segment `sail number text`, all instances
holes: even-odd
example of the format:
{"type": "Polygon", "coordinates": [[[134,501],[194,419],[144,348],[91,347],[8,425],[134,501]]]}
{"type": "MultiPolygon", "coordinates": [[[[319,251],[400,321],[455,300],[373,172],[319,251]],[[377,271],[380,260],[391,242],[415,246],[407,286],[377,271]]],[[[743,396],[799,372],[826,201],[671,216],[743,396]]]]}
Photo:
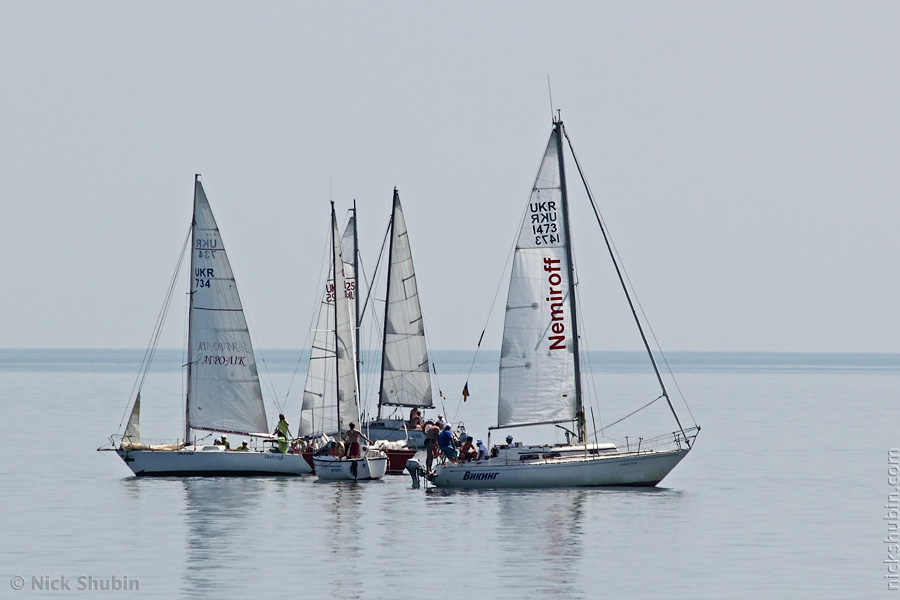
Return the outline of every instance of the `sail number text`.
{"type": "Polygon", "coordinates": [[[561,243],[561,238],[557,221],[558,215],[555,201],[530,202],[529,209],[531,216],[530,223],[534,237],[534,244],[538,246],[545,245],[556,245],[561,243]]]}

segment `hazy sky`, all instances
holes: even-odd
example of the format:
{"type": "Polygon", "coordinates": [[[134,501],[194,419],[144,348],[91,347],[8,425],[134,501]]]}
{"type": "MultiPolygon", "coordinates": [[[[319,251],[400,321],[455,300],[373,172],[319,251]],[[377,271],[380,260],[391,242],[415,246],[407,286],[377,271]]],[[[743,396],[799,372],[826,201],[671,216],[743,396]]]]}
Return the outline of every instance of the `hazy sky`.
{"type": "MultiPolygon", "coordinates": [[[[551,128],[547,80],[645,311],[664,350],[900,352],[900,5],[896,2],[35,2],[0,0],[0,159],[0,249],[3,254],[0,347],[145,347],[190,221],[193,175],[200,172],[229,253],[257,345],[269,349],[302,347],[322,283],[317,280],[327,239],[330,196],[343,211],[357,199],[364,261],[373,268],[396,184],[404,204],[430,343],[436,349],[473,349],[482,330],[551,128]]],[[[637,347],[631,331],[604,318],[623,309],[591,228],[574,239],[591,349],[637,347]]],[[[504,282],[484,346],[497,349],[506,290],[504,282]]],[[[179,321],[162,345],[177,348],[184,332],[179,321]]],[[[180,319],[185,285],[179,282],[176,316],[180,319]]],[[[570,161],[569,183],[579,183],[570,161]]]]}

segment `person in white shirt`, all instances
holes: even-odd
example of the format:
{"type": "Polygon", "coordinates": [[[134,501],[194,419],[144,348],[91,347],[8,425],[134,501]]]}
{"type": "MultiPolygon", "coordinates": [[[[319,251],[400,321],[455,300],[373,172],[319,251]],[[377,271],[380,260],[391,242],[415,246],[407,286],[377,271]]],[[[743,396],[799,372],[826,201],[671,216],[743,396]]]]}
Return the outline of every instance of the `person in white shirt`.
{"type": "Polygon", "coordinates": [[[483,444],[482,440],[477,440],[477,454],[475,460],[480,461],[485,460],[489,458],[489,453],[487,447],[483,444]]]}

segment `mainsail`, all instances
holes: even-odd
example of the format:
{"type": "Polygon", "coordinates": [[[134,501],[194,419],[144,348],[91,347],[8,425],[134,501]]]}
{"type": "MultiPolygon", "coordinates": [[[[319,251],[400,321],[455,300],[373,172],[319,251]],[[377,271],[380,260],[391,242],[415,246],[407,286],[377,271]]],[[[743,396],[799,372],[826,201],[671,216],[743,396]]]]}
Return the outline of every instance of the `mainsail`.
{"type": "Polygon", "coordinates": [[[191,254],[191,301],[189,335],[189,369],[186,416],[188,428],[248,434],[267,432],[268,427],[257,370],[248,329],[238,291],[222,239],[201,183],[196,179],[191,254]]]}
{"type": "Polygon", "coordinates": [[[576,336],[573,326],[574,300],[571,296],[568,237],[559,154],[561,149],[558,126],[552,132],[524,214],[514,256],[507,302],[500,363],[498,426],[567,421],[574,419],[577,408],[576,336]]]}
{"type": "MultiPolygon", "coordinates": [[[[337,303],[341,312],[347,311],[349,316],[340,320],[350,322],[350,344],[354,373],[352,381],[346,375],[348,369],[344,361],[341,366],[346,378],[340,386],[343,391],[348,384],[353,389],[350,394],[342,394],[344,400],[339,409],[338,404],[337,355],[335,348],[336,300],[334,270],[335,261],[331,261],[314,333],[302,405],[299,434],[305,436],[325,433],[332,434],[345,430],[351,420],[358,420],[359,410],[356,399],[355,353],[352,341],[355,308],[356,280],[352,259],[356,250],[356,242],[353,234],[355,214],[346,227],[338,248],[343,264],[343,284],[346,300],[337,303]],[[345,263],[343,257],[348,259],[345,263]]],[[[340,337],[347,343],[346,333],[340,337]]],[[[335,233],[331,240],[334,247],[335,233]]],[[[347,348],[341,353],[346,356],[347,348]]]]}
{"type": "Polygon", "coordinates": [[[404,217],[398,193],[395,187],[393,199],[392,227],[387,282],[387,298],[385,312],[384,334],[379,405],[394,405],[433,408],[432,394],[424,327],[411,251],[404,217]]]}

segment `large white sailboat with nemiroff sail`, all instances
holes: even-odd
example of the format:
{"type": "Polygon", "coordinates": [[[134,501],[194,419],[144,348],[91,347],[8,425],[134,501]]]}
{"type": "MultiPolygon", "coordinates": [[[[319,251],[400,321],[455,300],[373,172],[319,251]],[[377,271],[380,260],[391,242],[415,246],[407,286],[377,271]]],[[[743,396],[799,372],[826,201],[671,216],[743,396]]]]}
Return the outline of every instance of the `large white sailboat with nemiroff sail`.
{"type": "MultiPolygon", "coordinates": [[[[252,345],[242,305],[225,247],[202,185],[197,175],[194,188],[194,206],[190,240],[190,290],[184,432],[184,440],[170,444],[145,444],[141,442],[140,425],[141,392],[139,386],[125,431],[122,436],[111,436],[112,445],[98,450],[114,450],[136,475],[298,475],[311,472],[311,468],[301,455],[279,452],[276,445],[271,448],[238,450],[239,443],[235,439],[232,452],[223,444],[199,444],[191,435],[198,431],[235,435],[264,443],[275,441],[270,433],[252,345]]],[[[156,331],[151,352],[155,349],[156,331]]]]}
{"type": "MultiPolygon", "coordinates": [[[[563,154],[563,138],[571,145],[561,119],[554,118],[552,131],[519,230],[511,272],[501,352],[497,425],[489,430],[551,425],[566,430],[567,443],[538,445],[512,444],[496,446],[489,459],[476,462],[446,462],[427,477],[438,487],[463,488],[546,488],[580,486],[656,486],[689,453],[699,431],[698,425],[684,429],[670,399],[592,195],[585,181],[585,189],[662,392],[658,398],[667,401],[677,428],[656,438],[641,438],[638,444],[615,444],[589,435],[583,398],[578,310],[568,199],[563,154]]],[[[572,156],[584,181],[574,150],[572,156]]]]}

